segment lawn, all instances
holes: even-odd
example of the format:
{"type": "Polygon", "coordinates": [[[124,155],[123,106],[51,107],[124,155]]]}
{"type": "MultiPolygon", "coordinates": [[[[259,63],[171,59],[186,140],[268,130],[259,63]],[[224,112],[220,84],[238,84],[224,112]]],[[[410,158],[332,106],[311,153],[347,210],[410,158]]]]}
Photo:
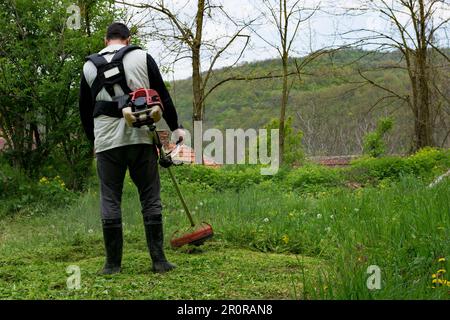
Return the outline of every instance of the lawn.
{"type": "MultiPolygon", "coordinates": [[[[123,214],[125,237],[123,272],[115,276],[101,276],[96,273],[102,266],[104,257],[98,203],[99,196],[95,184],[67,207],[44,213],[24,213],[0,219],[0,298],[7,299],[217,299],[449,299],[449,287],[446,281],[450,248],[450,181],[444,181],[434,188],[427,188],[428,181],[410,175],[400,176],[397,180],[386,179],[377,184],[363,187],[328,186],[310,191],[303,189],[287,188],[283,178],[264,180],[236,187],[218,189],[195,179],[179,179],[195,220],[211,222],[216,236],[202,248],[186,248],[175,250],[167,247],[172,233],[187,226],[188,222],[166,174],[162,170],[162,190],[167,256],[179,267],[173,272],[159,276],[150,272],[150,262],[146,249],[140,207],[135,189],[127,177],[123,199],[123,214]],[[81,290],[69,290],[66,286],[66,268],[71,265],[79,266],[81,271],[81,290]],[[368,268],[373,265],[380,269],[381,287],[375,290],[368,290],[368,268]],[[432,282],[437,279],[441,281],[441,285],[432,282]]],[[[175,168],[176,174],[180,176],[190,168],[175,168]]]]}

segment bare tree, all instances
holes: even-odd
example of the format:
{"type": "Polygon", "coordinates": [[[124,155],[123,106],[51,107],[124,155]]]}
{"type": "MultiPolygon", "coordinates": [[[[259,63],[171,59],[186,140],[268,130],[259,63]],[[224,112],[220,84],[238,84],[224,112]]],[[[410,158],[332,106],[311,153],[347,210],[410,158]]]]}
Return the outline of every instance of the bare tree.
{"type": "MultiPolygon", "coordinates": [[[[289,62],[293,49],[293,45],[301,29],[301,24],[311,18],[317,10],[317,6],[313,8],[307,8],[302,0],[264,0],[258,2],[257,8],[260,12],[265,24],[269,22],[276,31],[275,40],[270,39],[260,31],[253,28],[254,33],[269,46],[276,50],[281,59],[282,67],[282,80],[283,82],[279,121],[279,138],[280,164],[283,164],[283,159],[285,147],[285,127],[286,111],[289,98],[289,83],[288,78],[291,73],[289,70],[289,62]]],[[[297,74],[300,74],[301,70],[308,62],[314,59],[310,59],[319,55],[315,54],[304,60],[301,65],[297,65],[297,74]]]]}
{"type": "Polygon", "coordinates": [[[175,62],[185,59],[191,59],[192,63],[193,120],[201,122],[204,118],[205,102],[206,96],[210,93],[207,89],[218,61],[226,55],[228,50],[236,49],[232,46],[241,45],[237,57],[231,65],[235,65],[240,59],[251,38],[246,33],[246,28],[251,22],[238,21],[229,15],[219,1],[207,0],[195,0],[195,7],[192,6],[193,1],[187,1],[183,4],[175,6],[161,0],[138,3],[130,3],[123,1],[116,1],[116,3],[147,10],[147,19],[143,20],[143,24],[147,30],[147,35],[154,40],[160,40],[167,49],[167,53],[175,56],[175,62]],[[211,26],[215,21],[219,24],[226,23],[229,31],[225,34],[219,34],[215,37],[205,37],[206,32],[205,25],[209,22],[211,26]],[[205,60],[208,62],[206,68],[202,68],[202,64],[205,60]]]}
{"type": "Polygon", "coordinates": [[[405,70],[408,74],[410,89],[408,93],[398,92],[391,88],[381,84],[370,78],[365,72],[360,72],[361,77],[366,81],[374,86],[387,92],[389,98],[399,99],[408,105],[414,115],[414,139],[412,149],[416,150],[426,146],[436,145],[433,136],[434,126],[436,119],[436,113],[446,108],[435,104],[442,103],[443,98],[448,109],[448,98],[435,82],[435,75],[450,62],[449,55],[439,46],[439,34],[445,34],[450,18],[442,13],[450,10],[450,2],[443,0],[360,0],[361,7],[351,11],[357,11],[375,13],[385,20],[390,30],[359,29],[351,32],[359,34],[366,33],[360,40],[367,45],[376,45],[378,50],[400,51],[402,60],[398,68],[405,70]]]}

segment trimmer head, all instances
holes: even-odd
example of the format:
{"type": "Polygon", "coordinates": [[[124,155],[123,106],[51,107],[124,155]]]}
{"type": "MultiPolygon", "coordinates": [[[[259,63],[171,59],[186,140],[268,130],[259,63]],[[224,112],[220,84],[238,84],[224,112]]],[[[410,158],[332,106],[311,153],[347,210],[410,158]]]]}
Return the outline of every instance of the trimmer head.
{"type": "MultiPolygon", "coordinates": [[[[207,223],[203,222],[199,227],[197,227],[195,231],[185,234],[179,237],[175,237],[170,241],[173,248],[177,248],[189,244],[197,246],[203,245],[205,241],[213,237],[214,233],[211,225],[207,223]]],[[[177,230],[174,234],[174,237],[178,232],[177,230]]]]}

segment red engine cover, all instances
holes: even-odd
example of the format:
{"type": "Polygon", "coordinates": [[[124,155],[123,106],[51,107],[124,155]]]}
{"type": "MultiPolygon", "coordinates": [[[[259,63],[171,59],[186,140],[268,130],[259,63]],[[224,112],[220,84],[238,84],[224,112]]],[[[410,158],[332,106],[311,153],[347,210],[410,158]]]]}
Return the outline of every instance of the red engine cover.
{"type": "Polygon", "coordinates": [[[137,98],[144,97],[145,97],[147,105],[147,106],[151,107],[153,105],[159,105],[163,110],[163,105],[161,101],[160,97],[157,91],[152,89],[147,89],[141,88],[130,93],[131,98],[131,102],[134,102],[137,98]]]}

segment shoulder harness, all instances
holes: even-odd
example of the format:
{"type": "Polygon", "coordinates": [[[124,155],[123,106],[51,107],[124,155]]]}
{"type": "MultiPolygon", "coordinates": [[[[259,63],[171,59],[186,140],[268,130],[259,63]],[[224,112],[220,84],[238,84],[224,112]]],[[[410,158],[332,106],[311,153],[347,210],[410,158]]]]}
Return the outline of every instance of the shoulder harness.
{"type": "Polygon", "coordinates": [[[103,55],[110,53],[109,51],[102,54],[97,53],[91,55],[86,58],[86,61],[90,61],[97,67],[97,75],[91,87],[91,94],[95,104],[93,116],[94,118],[100,115],[105,115],[118,118],[122,118],[123,116],[120,108],[127,99],[127,97],[132,90],[127,85],[123,63],[123,57],[128,53],[137,49],[142,49],[138,46],[126,46],[114,52],[115,54],[109,63],[103,55]],[[98,94],[104,88],[106,90],[113,100],[114,101],[96,101],[98,94]],[[115,97],[114,86],[116,84],[120,86],[125,95],[120,97],[115,97]]]}

